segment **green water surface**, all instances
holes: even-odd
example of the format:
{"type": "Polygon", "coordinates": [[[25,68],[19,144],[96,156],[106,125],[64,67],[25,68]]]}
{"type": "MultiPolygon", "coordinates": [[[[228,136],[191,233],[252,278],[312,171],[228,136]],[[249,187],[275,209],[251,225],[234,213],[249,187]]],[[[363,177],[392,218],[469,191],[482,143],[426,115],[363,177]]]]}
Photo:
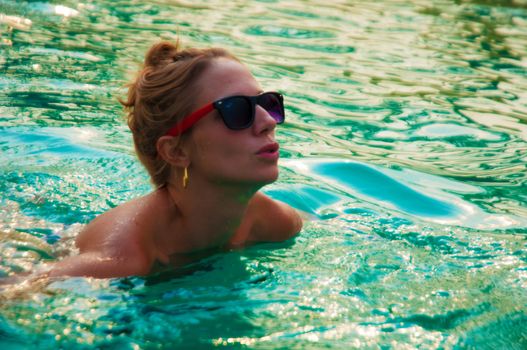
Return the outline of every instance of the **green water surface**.
{"type": "Polygon", "coordinates": [[[281,144],[280,179],[264,191],[312,215],[299,236],[285,243],[256,245],[247,249],[214,255],[185,268],[143,278],[100,280],[74,278],[41,284],[0,287],[0,349],[238,349],[527,349],[527,4],[524,0],[348,1],[297,0],[223,1],[0,0],[0,281],[72,253],[72,240],[84,225],[100,213],[151,190],[147,174],[135,158],[130,134],[117,98],[124,95],[123,85],[134,75],[148,46],[161,39],[174,40],[179,36],[184,46],[219,46],[227,48],[247,64],[265,89],[282,91],[286,97],[287,121],[277,129],[277,139],[281,144]]]}

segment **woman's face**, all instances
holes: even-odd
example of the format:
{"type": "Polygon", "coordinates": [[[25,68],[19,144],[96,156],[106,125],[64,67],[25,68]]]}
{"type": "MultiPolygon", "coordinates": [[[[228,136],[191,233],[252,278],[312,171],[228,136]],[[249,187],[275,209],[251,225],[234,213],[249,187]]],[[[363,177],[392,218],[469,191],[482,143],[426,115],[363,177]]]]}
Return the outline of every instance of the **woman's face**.
{"type": "MultiPolygon", "coordinates": [[[[248,184],[262,186],[276,180],[278,176],[277,152],[273,153],[261,151],[264,147],[276,144],[275,137],[275,130],[276,122],[264,108],[256,105],[254,122],[249,128],[240,130],[231,130],[226,127],[218,111],[214,110],[195,124],[192,130],[190,146],[190,168],[195,175],[204,177],[210,181],[220,184],[248,184]]],[[[197,99],[194,105],[198,108],[221,98],[237,95],[255,96],[263,92],[261,88],[247,68],[239,62],[225,58],[216,58],[197,81],[197,99]]]]}

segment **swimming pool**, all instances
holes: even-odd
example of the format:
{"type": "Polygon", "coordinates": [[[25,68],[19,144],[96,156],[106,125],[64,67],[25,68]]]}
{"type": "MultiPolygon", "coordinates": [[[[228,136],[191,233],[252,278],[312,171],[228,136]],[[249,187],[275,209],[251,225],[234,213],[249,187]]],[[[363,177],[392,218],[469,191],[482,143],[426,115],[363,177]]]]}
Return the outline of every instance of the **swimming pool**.
{"type": "Polygon", "coordinates": [[[281,178],[265,192],[312,215],[297,239],[278,244],[261,244],[239,251],[215,255],[184,268],[148,277],[105,280],[73,278],[48,284],[3,288],[0,300],[0,349],[111,348],[123,349],[190,348],[306,349],[415,349],[523,349],[527,347],[527,169],[527,9],[523,1],[388,1],[369,3],[358,1],[166,1],[0,1],[0,277],[31,270],[71,252],[71,240],[87,222],[105,210],[150,191],[147,174],[137,162],[117,98],[148,47],[155,39],[174,39],[177,32],[185,45],[224,45],[247,63],[264,87],[281,90],[287,98],[287,121],[276,134],[282,146],[281,178]]]}

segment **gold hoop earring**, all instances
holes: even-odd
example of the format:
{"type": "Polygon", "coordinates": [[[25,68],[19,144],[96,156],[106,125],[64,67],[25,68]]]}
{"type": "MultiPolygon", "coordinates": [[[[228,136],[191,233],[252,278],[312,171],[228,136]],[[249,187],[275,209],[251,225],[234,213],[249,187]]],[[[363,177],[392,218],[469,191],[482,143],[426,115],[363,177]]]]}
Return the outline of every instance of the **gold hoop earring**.
{"type": "Polygon", "coordinates": [[[187,188],[188,183],[189,179],[187,167],[185,167],[184,170],[183,181],[182,179],[183,183],[183,188],[187,188]]]}

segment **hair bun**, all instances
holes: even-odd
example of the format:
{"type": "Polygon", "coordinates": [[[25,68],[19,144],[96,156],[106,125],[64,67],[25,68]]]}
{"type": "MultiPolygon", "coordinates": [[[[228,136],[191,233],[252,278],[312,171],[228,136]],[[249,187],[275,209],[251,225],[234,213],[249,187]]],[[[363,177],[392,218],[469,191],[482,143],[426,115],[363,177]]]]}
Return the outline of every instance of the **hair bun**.
{"type": "Polygon", "coordinates": [[[154,67],[163,66],[176,61],[178,59],[179,41],[175,45],[170,42],[160,42],[160,43],[153,45],[148,51],[145,57],[145,66],[152,66],[154,67]]]}

